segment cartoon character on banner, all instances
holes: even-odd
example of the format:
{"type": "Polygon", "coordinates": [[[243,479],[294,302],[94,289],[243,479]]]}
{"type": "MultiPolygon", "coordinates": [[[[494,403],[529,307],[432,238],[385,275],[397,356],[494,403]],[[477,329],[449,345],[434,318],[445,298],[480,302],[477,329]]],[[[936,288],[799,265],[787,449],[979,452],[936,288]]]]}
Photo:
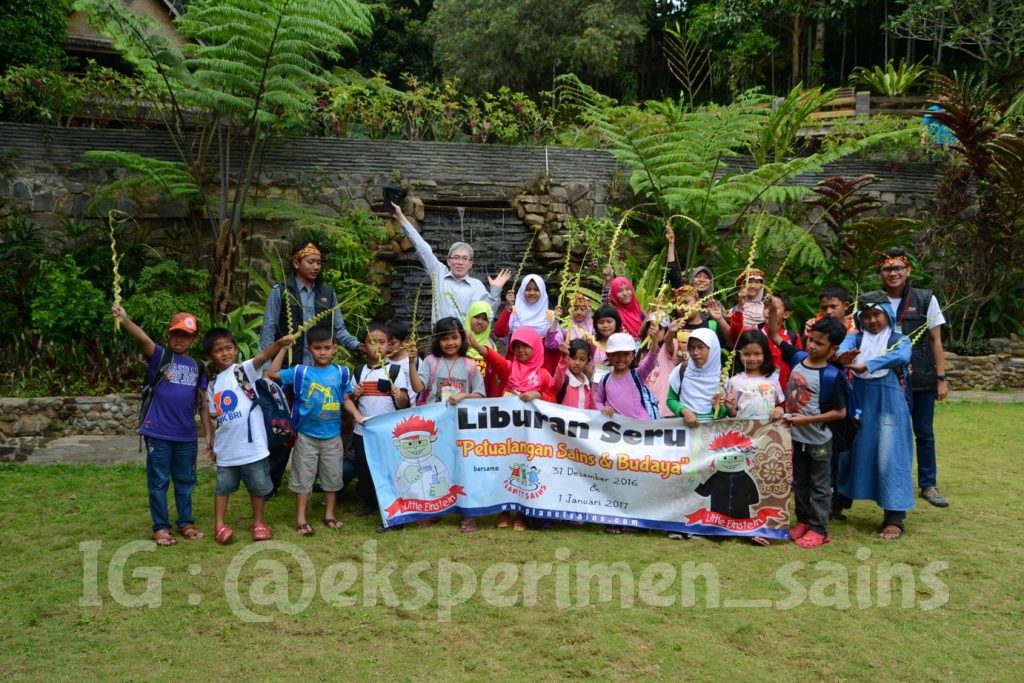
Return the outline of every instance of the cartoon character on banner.
{"type": "Polygon", "coordinates": [[[727,431],[716,436],[709,445],[709,452],[714,458],[709,468],[710,474],[703,483],[696,487],[696,494],[710,498],[709,507],[710,511],[735,519],[751,519],[751,507],[757,505],[761,497],[754,479],[748,471],[752,463],[751,458],[756,449],[751,437],[737,431],[727,431]]]}
{"type": "Polygon", "coordinates": [[[451,482],[450,472],[444,462],[431,452],[433,444],[437,439],[437,430],[434,421],[414,415],[398,423],[392,432],[394,445],[399,449],[403,460],[395,472],[393,481],[399,495],[419,499],[433,499],[448,493],[451,482]]]}

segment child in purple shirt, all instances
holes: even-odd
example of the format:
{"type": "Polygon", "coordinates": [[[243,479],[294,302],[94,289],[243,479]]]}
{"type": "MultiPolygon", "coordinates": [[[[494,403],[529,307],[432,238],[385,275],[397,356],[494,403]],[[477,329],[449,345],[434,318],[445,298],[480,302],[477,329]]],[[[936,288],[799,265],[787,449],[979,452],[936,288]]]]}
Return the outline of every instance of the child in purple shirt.
{"type": "Polygon", "coordinates": [[[177,542],[171,532],[167,499],[168,484],[173,480],[179,532],[187,540],[198,540],[204,536],[194,525],[191,496],[196,484],[196,464],[197,448],[194,416],[197,397],[208,450],[212,447],[212,427],[207,403],[203,398],[207,384],[206,374],[187,353],[198,336],[196,318],[189,313],[177,313],[171,318],[168,328],[168,348],[160,347],[137,325],[129,319],[121,306],[113,305],[112,312],[121,325],[138,343],[142,352],[149,360],[145,386],[153,386],[152,400],[141,420],[139,432],[145,439],[147,451],[147,483],[152,521],[152,539],[158,546],[171,546],[177,542]],[[163,369],[163,377],[156,379],[163,369]]]}
{"type": "MultiPolygon", "coordinates": [[[[638,387],[631,374],[631,365],[635,356],[636,343],[633,337],[626,332],[611,334],[606,347],[606,354],[612,371],[604,378],[595,384],[594,393],[595,407],[609,417],[616,414],[634,419],[645,420],[651,419],[638,387]]],[[[658,347],[653,334],[650,334],[652,348],[635,371],[641,383],[647,378],[657,363],[658,347]]],[[[650,326],[652,332],[656,333],[656,326],[650,326]]]]}

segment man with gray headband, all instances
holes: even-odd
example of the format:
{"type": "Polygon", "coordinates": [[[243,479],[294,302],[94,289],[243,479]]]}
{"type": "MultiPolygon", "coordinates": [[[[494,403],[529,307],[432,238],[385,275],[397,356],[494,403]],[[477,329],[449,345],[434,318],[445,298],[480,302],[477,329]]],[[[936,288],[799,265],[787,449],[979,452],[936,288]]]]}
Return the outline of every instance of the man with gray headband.
{"type": "Polygon", "coordinates": [[[502,269],[495,278],[488,278],[490,289],[486,288],[481,281],[468,275],[473,263],[474,252],[472,247],[464,242],[454,242],[448,250],[447,265],[443,263],[434,255],[433,250],[404,215],[399,206],[393,203],[395,217],[400,223],[414,247],[419,259],[431,278],[433,302],[431,316],[431,325],[441,318],[454,317],[463,322],[471,304],[481,300],[487,302],[494,312],[498,308],[502,289],[512,275],[511,269],[502,269]]]}

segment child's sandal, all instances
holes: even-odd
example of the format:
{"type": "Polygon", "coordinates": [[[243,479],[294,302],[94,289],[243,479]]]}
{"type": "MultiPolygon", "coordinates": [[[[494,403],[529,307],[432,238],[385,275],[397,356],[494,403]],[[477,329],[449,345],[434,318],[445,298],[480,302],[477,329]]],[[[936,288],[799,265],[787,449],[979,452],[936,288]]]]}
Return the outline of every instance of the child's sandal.
{"type": "MultiPolygon", "coordinates": [[[[314,535],[315,531],[311,525],[306,523],[296,525],[296,531],[300,536],[307,537],[314,535]]],[[[254,532],[254,540],[256,540],[255,537],[255,529],[254,532]]]]}
{"type": "Polygon", "coordinates": [[[226,545],[231,542],[233,535],[233,530],[225,524],[216,528],[215,537],[216,542],[222,545],[226,545]]]}

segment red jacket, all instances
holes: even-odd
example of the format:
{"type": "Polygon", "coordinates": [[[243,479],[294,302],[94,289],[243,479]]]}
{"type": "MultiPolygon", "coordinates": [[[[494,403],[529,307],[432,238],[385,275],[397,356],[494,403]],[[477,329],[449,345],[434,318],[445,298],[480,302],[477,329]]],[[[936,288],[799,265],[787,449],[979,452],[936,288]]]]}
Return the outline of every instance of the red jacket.
{"type": "MultiPolygon", "coordinates": [[[[489,370],[488,375],[495,375],[497,380],[495,396],[502,397],[508,390],[508,383],[511,371],[511,362],[489,347],[484,358],[488,365],[489,370]]],[[[551,374],[541,367],[538,371],[541,385],[530,390],[541,391],[541,400],[554,402],[554,395],[551,390],[552,380],[551,374]]]]}

